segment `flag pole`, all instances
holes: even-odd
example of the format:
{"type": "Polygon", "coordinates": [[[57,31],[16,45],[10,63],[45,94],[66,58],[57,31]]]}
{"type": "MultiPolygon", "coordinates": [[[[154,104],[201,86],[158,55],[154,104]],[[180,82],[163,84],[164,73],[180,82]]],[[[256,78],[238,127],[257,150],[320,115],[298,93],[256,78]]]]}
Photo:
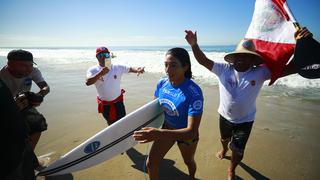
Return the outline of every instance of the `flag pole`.
{"type": "Polygon", "coordinates": [[[287,13],[290,19],[293,23],[293,24],[297,31],[301,29],[301,26],[300,25],[296,20],[289,7],[287,3],[285,1],[283,5],[283,6],[287,13]]]}

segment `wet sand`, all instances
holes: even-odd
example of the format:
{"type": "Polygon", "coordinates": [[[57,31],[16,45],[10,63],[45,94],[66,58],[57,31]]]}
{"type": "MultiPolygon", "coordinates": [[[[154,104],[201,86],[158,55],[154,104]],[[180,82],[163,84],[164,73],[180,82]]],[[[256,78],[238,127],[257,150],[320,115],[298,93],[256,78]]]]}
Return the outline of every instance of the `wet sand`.
{"type": "MultiPolygon", "coordinates": [[[[247,145],[244,159],[238,168],[236,174],[243,179],[320,179],[317,166],[320,162],[318,137],[320,137],[320,124],[319,101],[303,101],[299,99],[269,96],[263,95],[258,98],[257,105],[258,112],[252,133],[247,145]]],[[[57,67],[51,67],[44,75],[51,86],[51,92],[46,98],[44,103],[39,107],[39,111],[43,113],[47,119],[48,125],[48,130],[44,132],[35,150],[38,156],[53,152],[50,156],[52,162],[93,135],[107,126],[106,122],[101,115],[97,113],[97,106],[95,101],[96,91],[94,86],[86,87],[84,81],[86,69],[89,65],[75,67],[73,66],[68,67],[64,66],[62,70],[57,67]]],[[[218,86],[200,85],[204,93],[205,99],[205,107],[200,129],[200,139],[196,154],[197,170],[196,177],[200,179],[226,179],[230,153],[229,151],[227,159],[219,160],[215,157],[215,153],[220,149],[218,121],[218,115],[217,111],[219,100],[218,86]]],[[[46,177],[49,180],[61,179],[66,180],[82,180],[121,179],[146,179],[144,163],[146,156],[151,144],[142,144],[136,146],[123,155],[119,155],[105,162],[93,167],[67,175],[46,177]]],[[[126,90],[125,97],[125,102],[127,114],[153,99],[154,87],[162,75],[146,73],[138,77],[134,74],[124,75],[122,79],[122,87],[126,90]]],[[[177,147],[175,145],[165,157],[160,168],[160,179],[187,179],[188,172],[177,147]]],[[[45,177],[38,177],[39,180],[45,177]]]]}

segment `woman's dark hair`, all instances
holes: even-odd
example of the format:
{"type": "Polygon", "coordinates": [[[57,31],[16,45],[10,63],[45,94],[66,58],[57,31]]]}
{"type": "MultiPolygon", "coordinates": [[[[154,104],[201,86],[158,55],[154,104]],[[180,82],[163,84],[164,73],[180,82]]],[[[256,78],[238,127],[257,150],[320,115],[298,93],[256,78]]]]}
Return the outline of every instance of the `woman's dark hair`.
{"type": "Polygon", "coordinates": [[[176,48],[169,49],[166,54],[167,55],[171,55],[177,59],[178,59],[178,60],[182,65],[184,68],[187,64],[189,67],[185,73],[185,75],[184,73],[185,78],[191,79],[192,78],[191,63],[189,53],[184,48],[180,48],[176,47],[176,48]]]}

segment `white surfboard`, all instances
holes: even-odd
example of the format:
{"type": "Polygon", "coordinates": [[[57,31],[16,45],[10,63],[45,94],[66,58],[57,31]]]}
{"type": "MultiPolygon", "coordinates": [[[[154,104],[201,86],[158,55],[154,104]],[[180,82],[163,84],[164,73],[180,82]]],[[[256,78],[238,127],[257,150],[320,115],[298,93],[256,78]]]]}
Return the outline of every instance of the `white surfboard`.
{"type": "Polygon", "coordinates": [[[96,165],[109,159],[121,153],[126,151],[138,143],[134,140],[132,136],[135,131],[140,129],[143,127],[154,127],[159,128],[163,123],[164,118],[163,111],[161,108],[157,99],[155,99],[131,113],[126,116],[98,133],[81,144],[44,169],[39,172],[38,176],[58,175],[70,173],[76,171],[90,167],[96,165]]]}

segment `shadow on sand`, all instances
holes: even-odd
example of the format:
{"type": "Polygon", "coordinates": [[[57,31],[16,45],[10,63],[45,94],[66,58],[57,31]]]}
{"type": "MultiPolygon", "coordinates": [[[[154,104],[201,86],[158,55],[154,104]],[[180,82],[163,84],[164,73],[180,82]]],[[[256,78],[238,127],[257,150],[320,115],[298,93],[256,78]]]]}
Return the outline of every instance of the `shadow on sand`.
{"type": "MultiPolygon", "coordinates": [[[[185,173],[174,166],[175,162],[172,160],[167,159],[163,159],[163,160],[160,165],[159,174],[159,179],[161,180],[165,180],[169,179],[174,180],[183,180],[188,179],[188,174],[185,173]]],[[[144,172],[147,177],[148,175],[146,169],[145,163],[147,156],[142,154],[133,148],[132,148],[125,152],[132,161],[133,161],[134,165],[132,165],[132,167],[140,171],[144,172]]],[[[37,180],[73,180],[73,178],[72,174],[67,174],[63,175],[52,176],[42,177],[38,177],[37,180]]]]}
{"type": "MultiPolygon", "coordinates": [[[[167,159],[163,159],[163,160],[161,163],[159,170],[159,179],[162,180],[172,179],[173,180],[188,179],[188,174],[185,173],[178,169],[174,166],[175,162],[172,160],[167,159]]],[[[142,154],[133,148],[130,148],[126,153],[130,159],[134,162],[134,166],[133,164],[132,167],[140,171],[144,172],[146,176],[148,176],[145,163],[147,156],[142,154]]]]}
{"type": "MultiPolygon", "coordinates": [[[[253,169],[242,162],[240,162],[239,165],[241,167],[249,174],[255,179],[258,180],[270,180],[269,178],[265,176],[253,169]]],[[[244,180],[241,177],[237,176],[236,175],[237,180],[244,180]]],[[[231,160],[231,157],[229,156],[225,156],[225,159],[231,160]]]]}
{"type": "Polygon", "coordinates": [[[37,177],[37,180],[73,180],[73,178],[72,174],[66,174],[62,175],[51,176],[41,177],[37,177]]]}

